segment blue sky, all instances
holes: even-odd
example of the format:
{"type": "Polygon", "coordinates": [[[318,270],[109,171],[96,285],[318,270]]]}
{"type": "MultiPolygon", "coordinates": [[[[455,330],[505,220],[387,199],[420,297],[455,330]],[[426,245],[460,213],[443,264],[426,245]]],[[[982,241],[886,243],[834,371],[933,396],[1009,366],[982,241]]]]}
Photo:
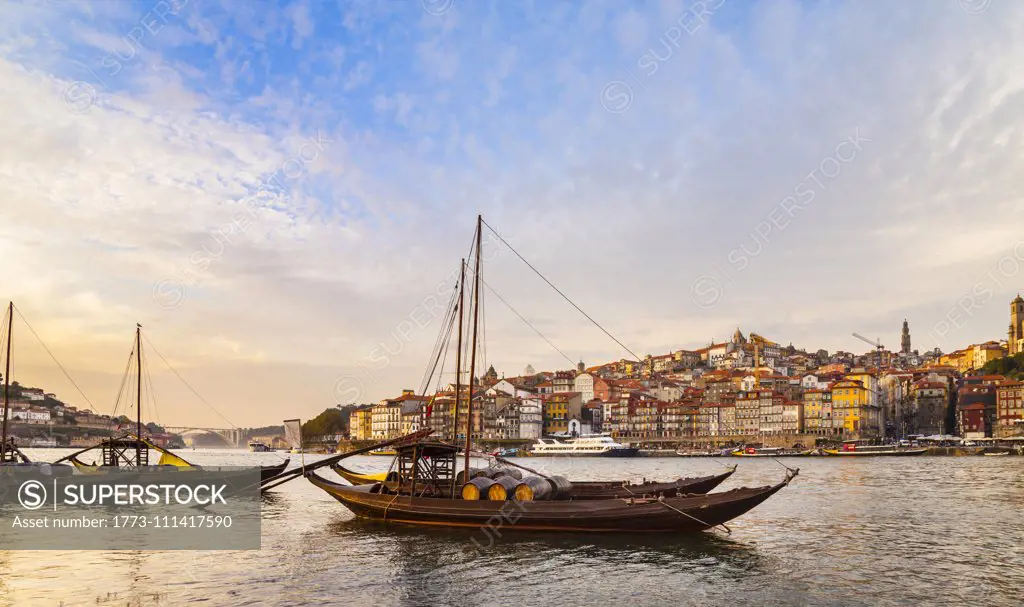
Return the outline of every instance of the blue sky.
{"type": "MultiPolygon", "coordinates": [[[[283,409],[313,415],[343,393],[374,401],[418,383],[440,322],[407,328],[466,250],[477,212],[641,356],[724,339],[739,325],[777,340],[811,348],[862,350],[851,332],[875,335],[895,347],[903,318],[909,318],[917,347],[950,350],[979,340],[1005,338],[1008,302],[1024,283],[1013,264],[1023,262],[1020,172],[1024,6],[996,0],[884,2],[475,2],[456,0],[373,2],[11,2],[0,5],[0,113],[4,118],[0,156],[0,263],[12,297],[100,403],[116,389],[126,335],[139,321],[203,393],[250,423],[275,422],[283,409]],[[381,368],[373,354],[391,342],[401,351],[381,368]]],[[[627,355],[546,289],[508,253],[495,248],[484,278],[573,358],[595,363],[627,355]]],[[[488,303],[488,359],[504,372],[564,366],[565,361],[497,302],[488,303]]],[[[68,392],[40,352],[25,344],[23,377],[68,392]]],[[[218,422],[169,381],[162,388],[183,421],[218,422]]]]}

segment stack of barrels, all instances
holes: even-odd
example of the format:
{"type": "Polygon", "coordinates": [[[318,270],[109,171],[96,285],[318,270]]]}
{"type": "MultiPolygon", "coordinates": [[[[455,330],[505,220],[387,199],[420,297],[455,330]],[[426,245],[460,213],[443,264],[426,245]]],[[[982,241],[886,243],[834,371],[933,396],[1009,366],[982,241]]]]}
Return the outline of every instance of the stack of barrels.
{"type": "Polygon", "coordinates": [[[462,485],[461,495],[464,500],[475,501],[479,500],[502,501],[513,499],[519,502],[568,499],[572,489],[571,483],[563,477],[557,476],[548,477],[530,476],[524,478],[521,472],[514,468],[494,467],[486,469],[470,469],[470,481],[464,482],[464,473],[459,473],[458,480],[462,485]]]}

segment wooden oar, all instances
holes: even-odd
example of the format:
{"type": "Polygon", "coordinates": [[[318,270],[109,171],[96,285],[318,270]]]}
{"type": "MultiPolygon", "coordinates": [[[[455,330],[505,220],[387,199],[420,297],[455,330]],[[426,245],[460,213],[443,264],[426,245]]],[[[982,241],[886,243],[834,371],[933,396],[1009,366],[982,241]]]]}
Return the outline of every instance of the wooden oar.
{"type": "Polygon", "coordinates": [[[372,445],[364,448],[333,456],[324,459],[277,475],[262,483],[261,491],[266,491],[301,476],[305,476],[306,472],[334,464],[343,459],[400,443],[418,440],[426,437],[433,433],[433,429],[425,429],[407,435],[372,445]]]}

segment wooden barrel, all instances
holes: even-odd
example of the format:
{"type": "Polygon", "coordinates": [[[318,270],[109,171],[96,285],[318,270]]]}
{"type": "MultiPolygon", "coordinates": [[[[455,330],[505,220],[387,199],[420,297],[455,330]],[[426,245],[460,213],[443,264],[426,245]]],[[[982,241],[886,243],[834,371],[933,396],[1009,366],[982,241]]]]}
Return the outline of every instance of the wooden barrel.
{"type": "Polygon", "coordinates": [[[463,499],[469,501],[475,501],[485,499],[488,493],[489,488],[496,482],[492,479],[484,477],[478,477],[472,479],[467,483],[462,486],[461,494],[463,499]]]}
{"type": "MultiPolygon", "coordinates": [[[[484,477],[488,474],[486,469],[470,468],[470,474],[469,479],[484,477]]],[[[459,485],[465,484],[465,478],[464,471],[460,471],[456,476],[456,484],[459,485]]]]}
{"type": "Polygon", "coordinates": [[[487,498],[492,501],[505,501],[514,496],[516,490],[520,483],[520,481],[510,476],[505,475],[495,479],[495,483],[488,488],[487,498]]]}
{"type": "Polygon", "coordinates": [[[503,467],[497,467],[493,468],[489,468],[486,472],[487,478],[497,479],[505,476],[520,480],[522,479],[522,474],[518,469],[503,467]]]}
{"type": "Polygon", "coordinates": [[[523,480],[523,473],[518,469],[510,467],[503,467],[502,470],[504,474],[517,480],[523,480]]]}
{"type": "Polygon", "coordinates": [[[556,500],[562,500],[571,498],[572,489],[572,485],[570,481],[564,477],[560,476],[552,476],[547,479],[547,481],[551,487],[552,494],[549,499],[556,500]]]}
{"type": "Polygon", "coordinates": [[[514,492],[514,498],[518,501],[522,502],[529,501],[542,501],[550,499],[552,492],[550,483],[545,479],[538,476],[528,476],[517,485],[514,492]]]}

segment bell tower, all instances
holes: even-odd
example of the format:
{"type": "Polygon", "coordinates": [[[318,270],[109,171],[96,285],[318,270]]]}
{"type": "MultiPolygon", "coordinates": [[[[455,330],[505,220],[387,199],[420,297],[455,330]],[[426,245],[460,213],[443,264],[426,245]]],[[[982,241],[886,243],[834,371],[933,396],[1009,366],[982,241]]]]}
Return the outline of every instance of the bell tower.
{"type": "Polygon", "coordinates": [[[901,344],[901,350],[903,354],[910,354],[911,350],[911,341],[909,327],[907,320],[905,319],[903,323],[902,329],[901,344]]]}
{"type": "Polygon", "coordinates": [[[1008,332],[1008,351],[1011,356],[1022,351],[1018,346],[1020,340],[1024,339],[1024,299],[1018,294],[1016,298],[1011,302],[1010,311],[1010,324],[1008,332]]]}

